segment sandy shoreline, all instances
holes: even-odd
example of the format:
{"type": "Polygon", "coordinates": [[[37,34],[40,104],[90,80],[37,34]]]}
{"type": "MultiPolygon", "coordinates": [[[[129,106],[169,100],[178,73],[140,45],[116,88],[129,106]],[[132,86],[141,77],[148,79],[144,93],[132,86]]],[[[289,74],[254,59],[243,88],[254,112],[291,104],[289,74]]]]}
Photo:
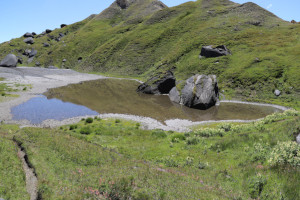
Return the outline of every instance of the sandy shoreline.
{"type": "MultiPolygon", "coordinates": [[[[108,77],[97,75],[81,73],[68,69],[51,69],[27,67],[9,68],[4,68],[0,67],[0,77],[5,78],[5,82],[11,85],[15,84],[32,85],[32,90],[15,92],[20,97],[4,102],[0,103],[0,121],[10,124],[18,124],[24,127],[50,127],[50,128],[79,122],[82,118],[93,117],[97,116],[83,116],[66,119],[61,121],[55,120],[46,120],[38,125],[34,125],[26,120],[16,121],[12,120],[11,108],[25,102],[34,97],[36,97],[52,88],[61,87],[70,84],[74,84],[86,81],[109,78],[108,77]]],[[[189,131],[191,126],[216,122],[252,122],[257,120],[235,120],[213,121],[209,121],[193,122],[188,120],[174,119],[167,120],[164,124],[152,118],[140,116],[121,114],[101,114],[96,117],[103,118],[115,118],[134,121],[140,123],[142,128],[147,129],[160,129],[168,131],[170,130],[174,131],[183,132],[189,131]]],[[[242,102],[240,101],[220,101],[224,102],[242,103],[246,104],[270,106],[283,110],[288,109],[282,106],[266,104],[242,102]]]]}

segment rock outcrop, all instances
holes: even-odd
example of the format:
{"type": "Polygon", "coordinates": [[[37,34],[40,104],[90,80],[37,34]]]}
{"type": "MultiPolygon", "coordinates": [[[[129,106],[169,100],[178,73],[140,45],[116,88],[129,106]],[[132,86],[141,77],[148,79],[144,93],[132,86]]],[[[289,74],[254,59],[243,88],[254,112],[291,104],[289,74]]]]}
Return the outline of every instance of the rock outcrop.
{"type": "Polygon", "coordinates": [[[18,60],[17,56],[16,56],[13,54],[9,54],[0,62],[0,66],[3,67],[16,67],[18,62],[18,60]]]}
{"type": "Polygon", "coordinates": [[[137,92],[139,92],[147,94],[168,94],[173,87],[175,87],[176,81],[176,80],[172,72],[170,71],[168,71],[164,74],[158,75],[151,78],[149,80],[138,87],[137,92]]]}
{"type": "Polygon", "coordinates": [[[170,91],[169,96],[170,100],[176,103],[182,104],[188,107],[204,110],[209,108],[215,105],[218,101],[219,95],[219,91],[216,76],[214,75],[207,76],[205,75],[195,75],[186,80],[186,81],[183,88],[179,92],[176,86],[170,91]]]}
{"type": "Polygon", "coordinates": [[[216,57],[229,55],[231,54],[230,52],[225,45],[220,45],[222,46],[216,46],[218,47],[214,48],[211,46],[203,46],[201,50],[200,56],[206,57],[210,58],[208,57],[216,57]]]}

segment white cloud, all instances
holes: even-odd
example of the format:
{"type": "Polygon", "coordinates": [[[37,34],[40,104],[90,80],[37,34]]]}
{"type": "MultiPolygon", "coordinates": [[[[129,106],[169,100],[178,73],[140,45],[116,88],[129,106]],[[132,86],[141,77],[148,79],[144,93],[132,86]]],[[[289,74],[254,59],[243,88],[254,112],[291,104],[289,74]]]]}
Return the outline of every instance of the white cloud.
{"type": "Polygon", "coordinates": [[[267,7],[267,9],[269,9],[274,5],[271,4],[270,3],[267,7]]]}

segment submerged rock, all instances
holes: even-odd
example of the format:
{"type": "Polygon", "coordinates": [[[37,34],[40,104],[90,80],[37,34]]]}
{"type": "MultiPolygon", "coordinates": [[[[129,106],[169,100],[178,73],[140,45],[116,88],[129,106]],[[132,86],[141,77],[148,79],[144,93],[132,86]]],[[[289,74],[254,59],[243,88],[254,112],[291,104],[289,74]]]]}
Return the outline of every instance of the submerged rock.
{"type": "Polygon", "coordinates": [[[156,76],[149,79],[149,80],[138,87],[137,92],[141,92],[147,94],[168,94],[173,87],[175,87],[176,81],[176,80],[172,72],[171,71],[167,71],[166,73],[159,76],[159,75],[156,76]]]}
{"type": "Polygon", "coordinates": [[[220,45],[222,46],[216,46],[218,47],[214,48],[211,46],[203,46],[201,50],[200,56],[207,57],[216,57],[229,55],[231,54],[230,52],[225,45],[220,45]]]}
{"type": "Polygon", "coordinates": [[[207,109],[215,105],[218,101],[219,95],[219,91],[216,76],[214,75],[195,75],[186,80],[186,81],[183,88],[179,92],[176,86],[170,91],[169,96],[170,100],[176,103],[182,104],[188,107],[195,108],[203,110],[207,109]]]}
{"type": "Polygon", "coordinates": [[[0,62],[0,66],[5,67],[16,67],[18,62],[18,60],[17,56],[16,56],[13,54],[9,54],[0,62]]]}

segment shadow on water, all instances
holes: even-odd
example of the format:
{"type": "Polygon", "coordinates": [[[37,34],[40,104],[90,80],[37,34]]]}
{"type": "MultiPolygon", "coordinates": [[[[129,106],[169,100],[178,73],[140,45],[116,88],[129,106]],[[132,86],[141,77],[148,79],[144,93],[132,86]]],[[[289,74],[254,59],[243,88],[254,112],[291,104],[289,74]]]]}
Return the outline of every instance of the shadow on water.
{"type": "MultiPolygon", "coordinates": [[[[101,114],[108,113],[128,114],[149,117],[156,119],[162,122],[169,119],[187,119],[193,121],[220,120],[232,120],[236,119],[245,120],[251,120],[261,118],[274,112],[280,112],[280,110],[273,107],[231,103],[223,103],[219,106],[216,106],[204,111],[185,107],[171,102],[168,96],[164,95],[151,95],[136,93],[136,89],[139,84],[138,82],[129,80],[107,79],[102,79],[100,80],[84,82],[79,84],[74,84],[59,88],[51,89],[44,94],[49,100],[50,103],[54,98],[55,102],[51,105],[52,108],[57,107],[55,103],[59,105],[64,102],[70,102],[73,106],[73,110],[76,105],[81,105],[90,109],[85,112],[97,112],[101,114]],[[63,102],[56,100],[58,99],[63,101],[63,102]]],[[[76,115],[77,110],[69,111],[65,111],[61,105],[59,111],[64,113],[71,112],[76,115]]],[[[53,114],[51,119],[62,119],[53,114]]],[[[39,112],[44,113],[49,112],[42,108],[39,112]]],[[[39,103],[47,105],[47,100],[39,103]]]]}

